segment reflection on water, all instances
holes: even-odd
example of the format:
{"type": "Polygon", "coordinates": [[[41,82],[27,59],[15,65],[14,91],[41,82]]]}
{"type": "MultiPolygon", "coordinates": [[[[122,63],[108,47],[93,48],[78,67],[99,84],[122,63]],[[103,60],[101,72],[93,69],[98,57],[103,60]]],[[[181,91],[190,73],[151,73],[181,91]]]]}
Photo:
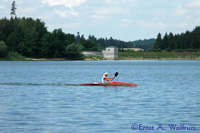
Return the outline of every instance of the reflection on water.
{"type": "Polygon", "coordinates": [[[0,131],[7,132],[123,132],[134,132],[131,128],[133,123],[140,124],[144,126],[153,126],[158,127],[160,123],[167,132],[171,131],[168,124],[184,124],[188,127],[197,127],[198,132],[200,128],[200,96],[200,86],[199,82],[200,74],[200,61],[65,61],[55,61],[45,62],[38,61],[34,62],[0,62],[0,131]],[[120,74],[114,80],[117,82],[123,82],[138,83],[137,87],[106,87],[98,86],[74,86],[81,83],[96,82],[101,81],[103,73],[108,72],[109,76],[113,76],[117,70],[120,74]]]}

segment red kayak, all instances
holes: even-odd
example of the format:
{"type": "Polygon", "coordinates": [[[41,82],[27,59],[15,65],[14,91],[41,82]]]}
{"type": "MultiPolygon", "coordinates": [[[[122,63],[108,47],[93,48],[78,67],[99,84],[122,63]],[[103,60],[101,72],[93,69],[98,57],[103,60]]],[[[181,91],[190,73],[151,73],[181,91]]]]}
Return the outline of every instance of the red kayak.
{"type": "Polygon", "coordinates": [[[137,84],[133,83],[129,83],[117,82],[113,82],[103,83],[99,82],[95,82],[93,83],[87,83],[81,84],[79,85],[90,86],[137,86],[137,84]]]}

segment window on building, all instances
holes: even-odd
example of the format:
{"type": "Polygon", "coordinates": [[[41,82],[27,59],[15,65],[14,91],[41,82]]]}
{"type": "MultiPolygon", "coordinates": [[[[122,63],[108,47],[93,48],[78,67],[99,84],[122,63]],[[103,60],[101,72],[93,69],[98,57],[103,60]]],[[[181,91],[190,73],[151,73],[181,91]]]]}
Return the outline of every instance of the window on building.
{"type": "Polygon", "coordinates": [[[110,51],[110,49],[107,50],[110,51]]]}

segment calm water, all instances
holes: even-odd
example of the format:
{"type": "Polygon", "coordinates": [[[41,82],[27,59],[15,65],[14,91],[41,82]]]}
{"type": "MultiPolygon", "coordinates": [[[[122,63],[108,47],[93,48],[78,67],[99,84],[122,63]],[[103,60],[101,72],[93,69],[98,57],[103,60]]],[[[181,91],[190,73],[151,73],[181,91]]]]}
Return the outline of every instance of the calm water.
{"type": "Polygon", "coordinates": [[[80,132],[113,132],[130,133],[135,131],[131,129],[132,123],[143,124],[143,126],[150,127],[154,126],[156,130],[160,123],[169,133],[170,129],[168,124],[182,124],[186,127],[195,127],[199,133],[200,129],[200,61],[43,61],[25,62],[0,62],[0,132],[80,132]],[[101,81],[101,77],[106,71],[110,74],[107,76],[113,76],[116,71],[120,73],[113,81],[138,83],[138,87],[98,87],[94,86],[90,87],[86,86],[64,85],[62,84],[76,84],[101,81]]]}

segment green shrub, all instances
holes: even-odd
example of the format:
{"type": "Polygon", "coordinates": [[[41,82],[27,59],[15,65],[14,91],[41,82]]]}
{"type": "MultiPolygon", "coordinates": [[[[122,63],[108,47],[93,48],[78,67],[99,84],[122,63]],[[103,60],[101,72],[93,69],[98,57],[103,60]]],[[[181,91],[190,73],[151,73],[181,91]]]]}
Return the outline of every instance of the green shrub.
{"type": "Polygon", "coordinates": [[[83,46],[81,44],[75,43],[71,43],[73,44],[69,44],[66,48],[65,50],[65,54],[68,58],[73,59],[82,59],[83,55],[82,54],[83,46]]]}
{"type": "Polygon", "coordinates": [[[172,52],[172,49],[168,48],[164,50],[167,52],[172,52]]]}
{"type": "Polygon", "coordinates": [[[163,51],[159,48],[157,49],[152,49],[151,52],[161,52],[163,51]]]}
{"type": "Polygon", "coordinates": [[[174,51],[179,52],[184,52],[184,49],[177,49],[174,51]]]}
{"type": "Polygon", "coordinates": [[[198,49],[187,49],[184,51],[189,52],[198,52],[198,49]]]}
{"type": "Polygon", "coordinates": [[[8,54],[8,48],[6,44],[4,43],[6,42],[0,41],[0,57],[6,57],[8,54]]]}

